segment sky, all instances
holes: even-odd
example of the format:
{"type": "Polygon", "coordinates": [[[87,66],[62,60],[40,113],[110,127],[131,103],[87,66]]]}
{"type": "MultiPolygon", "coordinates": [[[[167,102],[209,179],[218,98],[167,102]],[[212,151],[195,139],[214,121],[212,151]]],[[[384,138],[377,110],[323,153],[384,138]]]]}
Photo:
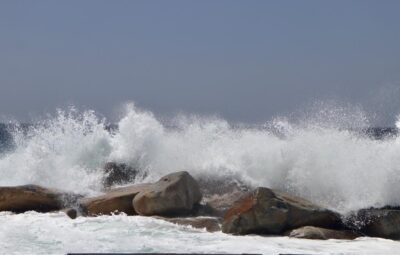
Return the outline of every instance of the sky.
{"type": "Polygon", "coordinates": [[[72,104],[78,107],[93,109],[106,116],[111,116],[124,102],[133,101],[140,107],[164,115],[182,112],[221,116],[231,121],[258,122],[267,120],[274,116],[294,111],[317,100],[336,100],[380,111],[382,121],[389,121],[400,111],[400,1],[379,0],[291,1],[224,0],[180,1],[103,1],[99,0],[41,1],[1,0],[0,5],[0,115],[26,120],[36,114],[42,114],[72,104]]]}

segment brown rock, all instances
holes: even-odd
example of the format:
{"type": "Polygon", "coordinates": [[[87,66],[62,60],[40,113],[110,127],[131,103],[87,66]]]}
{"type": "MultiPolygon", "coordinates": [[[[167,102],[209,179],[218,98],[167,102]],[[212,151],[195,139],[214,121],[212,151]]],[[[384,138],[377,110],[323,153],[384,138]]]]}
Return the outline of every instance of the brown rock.
{"type": "Polygon", "coordinates": [[[360,235],[354,232],[347,230],[335,230],[329,229],[310,226],[305,226],[307,227],[303,227],[296,229],[288,231],[286,234],[290,237],[309,239],[317,239],[321,240],[334,239],[339,239],[352,240],[360,236],[360,235]]]}
{"type": "Polygon", "coordinates": [[[115,213],[125,213],[128,215],[135,215],[137,214],[132,205],[132,201],[134,197],[149,186],[151,184],[138,184],[130,186],[121,188],[112,189],[102,195],[95,197],[89,198],[85,198],[80,201],[80,207],[84,215],[92,216],[103,215],[109,215],[115,213]]]}
{"type": "Polygon", "coordinates": [[[361,222],[360,225],[359,230],[363,233],[369,236],[400,240],[400,210],[392,209],[378,209],[373,208],[369,209],[363,209],[358,212],[357,217],[357,222],[361,222]]]}
{"type": "Polygon", "coordinates": [[[18,213],[29,211],[31,210],[41,212],[48,212],[63,209],[67,201],[72,201],[74,195],[60,192],[56,190],[44,188],[36,185],[23,185],[25,186],[7,187],[0,187],[0,211],[10,211],[18,213]]]}
{"type": "Polygon", "coordinates": [[[191,212],[195,204],[199,203],[202,197],[198,184],[188,172],[184,171],[170,174],[162,178],[157,182],[148,186],[148,187],[133,198],[133,207],[138,214],[147,216],[158,215],[179,215],[191,212]]]}
{"type": "Polygon", "coordinates": [[[222,227],[222,231],[226,233],[239,234],[248,234],[252,233],[267,234],[281,234],[288,229],[292,229],[304,226],[309,226],[324,227],[336,229],[342,227],[340,216],[333,212],[313,204],[306,200],[283,193],[271,190],[267,188],[258,188],[240,199],[225,213],[222,227]]]}
{"type": "Polygon", "coordinates": [[[220,223],[220,222],[217,218],[211,217],[200,217],[180,218],[169,218],[157,217],[158,219],[162,219],[169,222],[180,225],[190,226],[194,228],[205,229],[209,232],[216,232],[221,230],[220,223]]]}

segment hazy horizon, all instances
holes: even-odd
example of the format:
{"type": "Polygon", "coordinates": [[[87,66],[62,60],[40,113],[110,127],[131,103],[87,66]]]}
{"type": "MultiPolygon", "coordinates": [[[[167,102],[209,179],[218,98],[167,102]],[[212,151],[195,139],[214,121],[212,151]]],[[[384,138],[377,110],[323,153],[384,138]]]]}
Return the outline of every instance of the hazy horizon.
{"type": "Polygon", "coordinates": [[[74,105],[80,109],[92,109],[113,121],[120,107],[126,102],[134,101],[139,107],[161,116],[170,116],[180,112],[204,115],[216,115],[233,122],[260,123],[275,117],[296,114],[319,102],[364,110],[375,125],[393,126],[400,109],[400,29],[399,1],[201,1],[16,1],[0,1],[0,115],[2,119],[13,118],[23,121],[30,121],[32,117],[54,113],[56,108],[74,105]]]}

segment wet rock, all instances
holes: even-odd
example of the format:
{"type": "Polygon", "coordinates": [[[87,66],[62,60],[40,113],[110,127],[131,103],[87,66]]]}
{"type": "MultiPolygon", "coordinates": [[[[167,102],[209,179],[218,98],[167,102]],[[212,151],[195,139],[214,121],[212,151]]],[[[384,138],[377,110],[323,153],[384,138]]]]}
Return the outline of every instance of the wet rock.
{"type": "Polygon", "coordinates": [[[223,216],[229,208],[231,208],[236,201],[247,193],[248,192],[240,191],[233,191],[233,192],[220,195],[215,195],[208,197],[204,198],[203,201],[205,204],[204,208],[207,209],[204,213],[210,213],[207,215],[212,215],[218,217],[223,217],[223,216]]]}
{"type": "Polygon", "coordinates": [[[187,214],[187,216],[198,217],[202,216],[215,217],[222,218],[223,214],[223,212],[217,209],[212,207],[210,204],[206,203],[207,204],[201,203],[199,204],[195,204],[191,212],[187,214]]]}
{"type": "Polygon", "coordinates": [[[248,234],[252,233],[265,234],[280,234],[289,229],[293,229],[305,226],[323,227],[337,229],[342,227],[340,215],[328,210],[315,205],[308,201],[298,197],[292,196],[266,188],[258,188],[239,199],[225,214],[222,226],[222,231],[226,233],[239,234],[248,234]]]}
{"type": "Polygon", "coordinates": [[[34,185],[22,185],[24,186],[6,187],[0,187],[0,211],[10,211],[18,213],[26,212],[31,210],[41,212],[48,212],[61,209],[65,207],[68,203],[72,203],[80,196],[66,193],[56,190],[52,189],[48,189],[40,186],[34,185]]]}
{"type": "Polygon", "coordinates": [[[195,207],[193,215],[196,216],[210,216],[222,218],[225,213],[233,204],[236,200],[250,190],[249,186],[245,185],[244,183],[233,178],[211,178],[203,177],[197,180],[203,197],[201,204],[195,207]]]}
{"type": "Polygon", "coordinates": [[[307,227],[303,227],[289,231],[285,234],[291,237],[309,239],[317,239],[321,240],[334,239],[339,239],[352,240],[360,236],[360,235],[352,231],[348,230],[335,230],[329,229],[310,226],[305,226],[307,227]]]}
{"type": "Polygon", "coordinates": [[[137,214],[132,205],[132,201],[135,196],[152,184],[138,184],[136,185],[132,185],[127,187],[111,189],[104,194],[96,197],[86,198],[80,200],[80,209],[83,215],[91,216],[104,215],[108,215],[116,213],[125,213],[128,215],[135,215],[137,214]]]}
{"type": "Polygon", "coordinates": [[[209,232],[216,232],[221,230],[220,223],[220,222],[217,218],[211,217],[199,217],[179,218],[168,218],[158,217],[156,218],[160,219],[176,224],[181,225],[190,226],[194,228],[205,229],[209,232]]]}
{"type": "Polygon", "coordinates": [[[76,219],[78,215],[78,213],[76,209],[72,208],[66,208],[68,209],[63,209],[62,212],[64,212],[68,217],[72,219],[76,219]]]}
{"type": "Polygon", "coordinates": [[[104,167],[105,177],[103,180],[103,184],[105,188],[112,187],[110,186],[116,185],[120,185],[128,183],[134,180],[137,175],[138,175],[139,171],[136,169],[124,163],[110,162],[106,163],[104,167]]]}
{"type": "Polygon", "coordinates": [[[222,196],[227,194],[247,192],[250,191],[250,187],[243,182],[233,177],[202,177],[197,180],[199,186],[204,198],[216,196],[222,196]]]}
{"type": "Polygon", "coordinates": [[[195,180],[186,172],[178,172],[167,175],[161,178],[158,182],[150,184],[140,184],[119,188],[109,189],[105,194],[95,197],[80,199],[80,209],[83,215],[91,216],[102,215],[107,215],[117,213],[125,213],[128,215],[135,215],[137,214],[149,216],[156,215],[179,215],[188,214],[201,199],[201,194],[195,180]]]}
{"type": "Polygon", "coordinates": [[[191,212],[196,204],[200,203],[202,196],[198,184],[188,172],[183,171],[170,174],[161,178],[158,182],[150,185],[144,190],[135,196],[133,200],[133,205],[134,209],[138,214],[147,216],[158,215],[178,215],[187,214],[191,212]]]}
{"type": "Polygon", "coordinates": [[[358,223],[357,228],[363,233],[369,236],[376,237],[387,238],[389,239],[400,240],[400,210],[394,209],[380,209],[372,208],[370,209],[363,209],[358,212],[354,220],[358,223]]]}

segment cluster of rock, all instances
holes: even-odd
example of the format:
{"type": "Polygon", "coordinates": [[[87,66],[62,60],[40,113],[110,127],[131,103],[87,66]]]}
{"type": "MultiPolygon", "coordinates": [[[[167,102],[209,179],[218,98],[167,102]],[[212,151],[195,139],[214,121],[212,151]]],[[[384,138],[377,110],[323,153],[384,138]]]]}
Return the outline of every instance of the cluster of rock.
{"type": "MultiPolygon", "coordinates": [[[[351,220],[343,221],[342,216],[337,213],[321,207],[301,198],[262,187],[251,190],[233,185],[228,187],[230,192],[213,196],[209,194],[201,194],[206,190],[202,185],[202,181],[198,182],[187,172],[183,171],[170,174],[153,183],[130,185],[120,188],[108,189],[104,194],[94,197],[87,197],[31,185],[12,187],[0,187],[0,211],[9,211],[20,213],[32,210],[40,212],[48,212],[62,210],[70,217],[108,215],[119,213],[124,213],[128,215],[139,215],[156,217],[176,224],[187,225],[197,228],[204,228],[211,232],[222,230],[225,233],[240,235],[252,234],[269,235],[285,235],[290,237],[314,239],[353,239],[363,235],[400,240],[400,212],[398,208],[367,209],[361,210],[355,214],[351,220]],[[362,222],[362,224],[352,224],[355,222],[362,222]]],[[[127,177],[117,173],[116,178],[121,180],[127,177]]],[[[111,171],[114,166],[108,164],[105,169],[111,171]]],[[[106,184],[112,184],[110,180],[106,184]]],[[[219,186],[216,182],[213,186],[219,186]]]]}
{"type": "Polygon", "coordinates": [[[128,215],[140,215],[147,216],[162,215],[166,216],[175,215],[185,215],[192,211],[195,205],[200,203],[202,196],[197,183],[189,173],[183,171],[170,174],[163,177],[156,183],[131,185],[126,187],[111,189],[103,195],[90,198],[84,198],[79,201],[79,210],[85,215],[92,216],[110,214],[117,212],[122,212],[128,215]]]}

